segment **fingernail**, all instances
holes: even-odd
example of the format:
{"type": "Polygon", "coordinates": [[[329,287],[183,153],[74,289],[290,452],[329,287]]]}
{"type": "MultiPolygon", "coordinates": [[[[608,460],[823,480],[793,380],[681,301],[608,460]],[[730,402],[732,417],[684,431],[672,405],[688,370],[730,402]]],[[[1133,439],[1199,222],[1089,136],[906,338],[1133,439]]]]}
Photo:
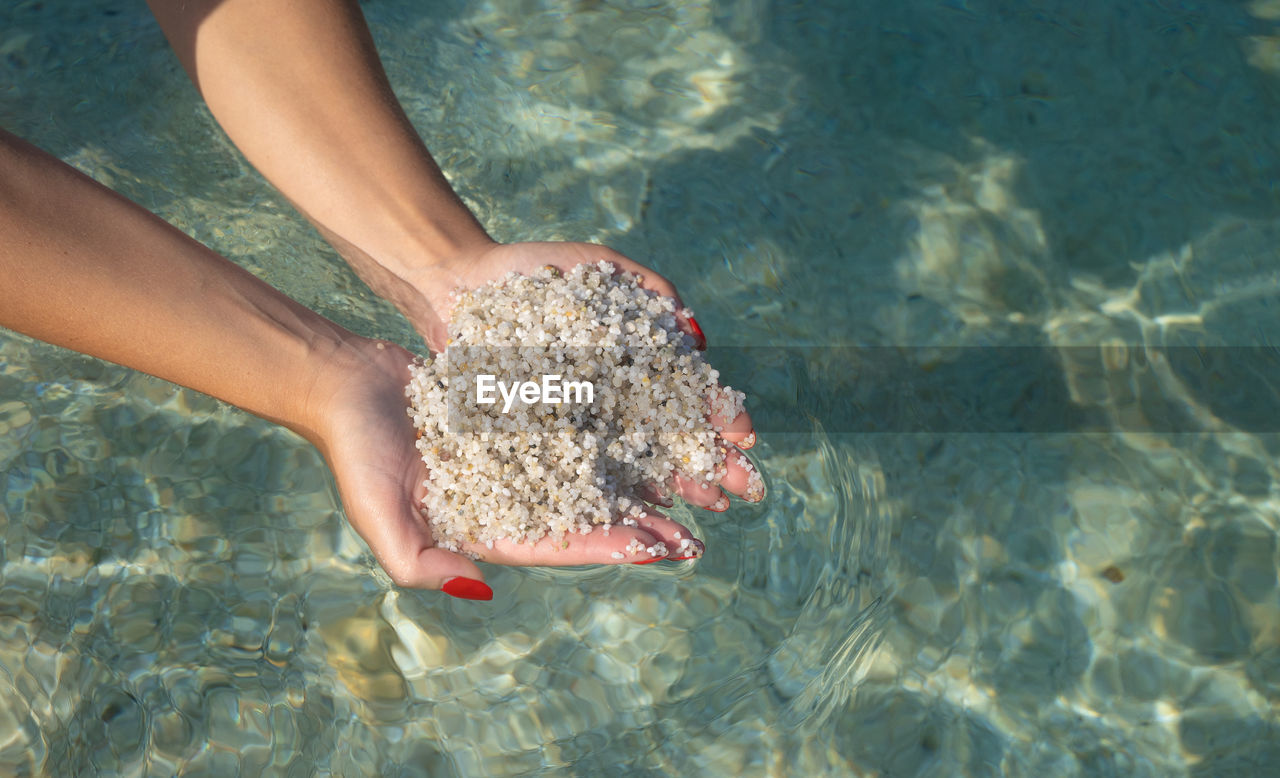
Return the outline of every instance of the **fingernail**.
{"type": "Polygon", "coordinates": [[[493,600],[493,590],[482,581],[465,577],[454,577],[445,582],[441,588],[444,593],[457,598],[472,600],[493,600]]]}
{"type": "Polygon", "coordinates": [[[707,346],[706,338],[701,328],[694,317],[689,317],[687,320],[695,340],[695,347],[701,350],[705,350],[707,346]]]}
{"type": "Polygon", "coordinates": [[[752,463],[744,459],[741,464],[743,468],[747,473],[747,480],[746,489],[743,496],[747,501],[755,503],[764,499],[765,495],[765,485],[764,480],[759,472],[752,463]]]}
{"type": "Polygon", "coordinates": [[[708,509],[715,512],[726,512],[730,506],[730,501],[723,493],[708,509]]]}
{"type": "Polygon", "coordinates": [[[753,429],[749,434],[738,443],[737,446],[740,450],[747,450],[753,447],[757,441],[756,434],[753,429]]]}
{"type": "Polygon", "coordinates": [[[631,564],[642,565],[665,560],[667,558],[663,556],[659,556],[657,557],[653,557],[649,559],[635,561],[631,564]]]}
{"type": "Polygon", "coordinates": [[[680,556],[666,558],[669,561],[680,561],[697,558],[701,556],[705,553],[705,546],[701,541],[694,539],[682,538],[676,551],[680,556]]]}

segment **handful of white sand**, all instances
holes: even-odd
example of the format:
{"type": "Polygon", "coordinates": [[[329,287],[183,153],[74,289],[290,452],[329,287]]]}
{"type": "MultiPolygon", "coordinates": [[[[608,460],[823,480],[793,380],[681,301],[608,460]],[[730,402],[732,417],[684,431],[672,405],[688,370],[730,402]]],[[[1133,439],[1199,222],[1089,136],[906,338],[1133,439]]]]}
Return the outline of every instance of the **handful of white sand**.
{"type": "MultiPolygon", "coordinates": [[[[567,532],[585,533],[619,519],[629,524],[645,510],[638,495],[647,484],[667,485],[676,471],[700,482],[717,483],[723,474],[728,449],[707,417],[710,412],[727,423],[742,411],[743,394],[717,384],[718,375],[677,327],[674,301],[639,287],[637,277],[602,263],[576,266],[564,276],[549,266],[529,276],[511,275],[461,296],[454,311],[447,348],[431,360],[415,360],[406,392],[428,474],[423,508],[438,544],[453,551],[465,542],[487,543],[503,538],[529,543],[548,535],[560,541],[567,532]]],[[[752,471],[752,492],[763,489],[758,473],[752,471]]]]}

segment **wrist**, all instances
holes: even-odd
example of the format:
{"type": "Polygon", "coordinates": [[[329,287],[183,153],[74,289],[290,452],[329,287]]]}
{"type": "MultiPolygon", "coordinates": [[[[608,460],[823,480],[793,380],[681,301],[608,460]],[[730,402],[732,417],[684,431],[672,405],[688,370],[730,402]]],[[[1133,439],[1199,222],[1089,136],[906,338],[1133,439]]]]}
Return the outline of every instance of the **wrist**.
{"type": "Polygon", "coordinates": [[[320,231],[360,277],[377,295],[390,302],[426,336],[432,322],[442,316],[437,310],[450,289],[458,285],[461,272],[478,257],[497,244],[472,217],[468,210],[436,223],[423,215],[414,225],[404,224],[379,232],[377,242],[352,242],[320,226],[320,231]]]}
{"type": "Polygon", "coordinates": [[[328,458],[334,446],[340,443],[341,434],[335,431],[335,423],[354,407],[373,402],[403,407],[406,401],[404,391],[409,379],[408,368],[413,358],[412,354],[396,344],[351,334],[330,348],[318,349],[314,355],[310,378],[297,417],[300,423],[286,425],[306,438],[328,458]]]}

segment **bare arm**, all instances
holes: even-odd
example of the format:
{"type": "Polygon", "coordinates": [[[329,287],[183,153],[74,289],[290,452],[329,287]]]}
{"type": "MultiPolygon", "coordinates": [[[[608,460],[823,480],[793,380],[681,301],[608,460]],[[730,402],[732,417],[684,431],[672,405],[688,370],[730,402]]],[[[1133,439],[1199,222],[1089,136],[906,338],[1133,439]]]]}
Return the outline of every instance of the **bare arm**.
{"type": "Polygon", "coordinates": [[[658,274],[605,247],[579,243],[495,244],[453,191],[395,99],[356,1],[346,0],[149,0],[154,15],[218,121],[246,157],[315,224],[373,290],[399,307],[434,349],[444,346],[453,288],[477,286],[511,271],[526,272],[546,264],[564,268],[583,261],[607,260],[646,277],[646,287],[676,298],[676,289],[658,274]]]}
{"type": "Polygon", "coordinates": [[[249,160],[309,218],[374,289],[415,319],[425,304],[417,288],[428,269],[492,245],[492,240],[451,188],[394,98],[358,4],[341,0],[150,0],[151,8],[174,49],[220,124],[249,160]]]}
{"type": "Polygon", "coordinates": [[[14,136],[0,130],[0,278],[0,325],[73,349],[137,369],[220,398],[318,441],[318,426],[308,407],[308,390],[315,382],[318,367],[355,338],[352,334],[298,304],[149,213],[14,136]]]}
{"type": "Polygon", "coordinates": [[[398,583],[482,597],[486,591],[478,567],[460,556],[434,548],[407,484],[423,477],[404,411],[403,389],[409,355],[395,347],[361,338],[303,307],[148,212],[14,136],[0,130],[0,311],[0,325],[204,392],[296,431],[322,450],[334,471],[352,524],[369,543],[378,560],[398,583]],[[379,481],[378,476],[397,466],[405,475],[379,481]]]}

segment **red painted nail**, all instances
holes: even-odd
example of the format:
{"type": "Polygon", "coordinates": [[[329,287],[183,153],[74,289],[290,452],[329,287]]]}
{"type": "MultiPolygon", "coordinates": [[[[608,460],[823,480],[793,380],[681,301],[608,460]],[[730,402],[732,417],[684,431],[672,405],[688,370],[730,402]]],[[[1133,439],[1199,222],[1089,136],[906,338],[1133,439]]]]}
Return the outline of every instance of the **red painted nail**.
{"type": "Polygon", "coordinates": [[[699,558],[700,555],[684,555],[686,556],[674,557],[668,557],[666,561],[682,561],[686,560],[699,558]]]}
{"type": "Polygon", "coordinates": [[[694,317],[689,317],[687,320],[695,340],[695,347],[701,350],[705,350],[707,346],[707,340],[701,328],[694,317]]]}
{"type": "Polygon", "coordinates": [[[457,598],[472,600],[493,600],[493,590],[482,581],[465,577],[454,577],[445,582],[441,588],[444,593],[457,598]]]}
{"type": "Polygon", "coordinates": [[[654,557],[649,559],[637,561],[631,564],[642,565],[665,560],[667,557],[654,557]]]}

